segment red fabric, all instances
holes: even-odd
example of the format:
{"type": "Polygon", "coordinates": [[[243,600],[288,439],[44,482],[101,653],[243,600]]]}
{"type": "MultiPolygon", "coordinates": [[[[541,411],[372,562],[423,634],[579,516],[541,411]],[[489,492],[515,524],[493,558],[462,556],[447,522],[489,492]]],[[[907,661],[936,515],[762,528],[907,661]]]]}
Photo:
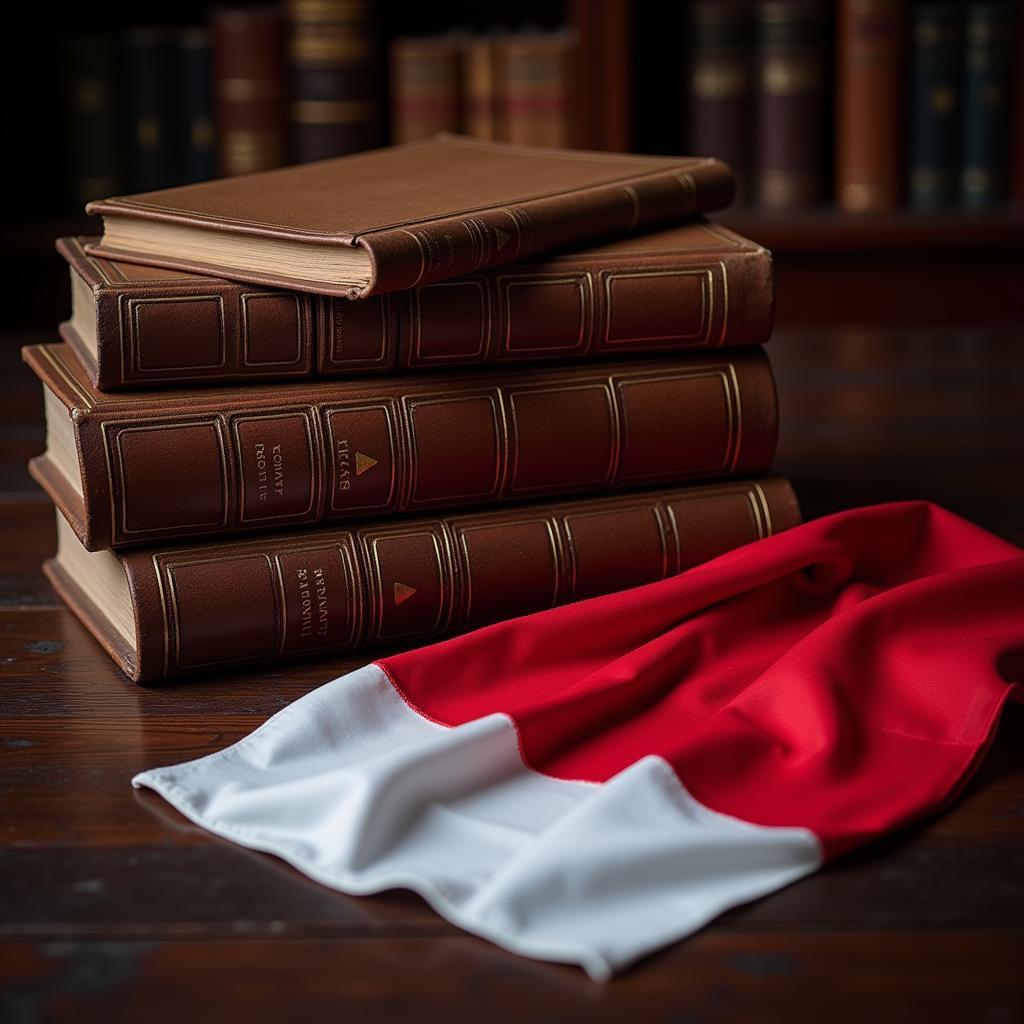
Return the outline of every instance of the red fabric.
{"type": "Polygon", "coordinates": [[[937,808],[965,780],[991,736],[1002,704],[1015,688],[1024,650],[1024,552],[930,503],[899,503],[836,514],[746,546],[668,580],[487,627],[473,633],[379,662],[403,695],[422,714],[451,726],[497,711],[509,714],[518,727],[525,761],[536,770],[564,779],[604,781],[648,753],[664,756],[696,799],[714,809],[756,824],[802,826],[816,832],[830,856],[937,808]]]}

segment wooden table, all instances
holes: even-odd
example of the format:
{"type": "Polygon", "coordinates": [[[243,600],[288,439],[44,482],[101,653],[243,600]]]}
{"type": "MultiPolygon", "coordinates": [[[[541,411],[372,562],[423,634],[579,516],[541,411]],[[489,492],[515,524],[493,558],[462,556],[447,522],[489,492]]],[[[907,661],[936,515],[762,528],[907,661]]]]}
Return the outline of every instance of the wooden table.
{"type": "MultiPolygon", "coordinates": [[[[144,689],[127,684],[82,627],[61,607],[37,569],[53,545],[53,512],[24,472],[24,461],[43,446],[39,389],[17,361],[15,338],[0,348],[2,559],[0,677],[0,1021],[79,1020],[285,1019],[318,1011],[335,1021],[495,1020],[564,1021],[932,1020],[1006,1022],[1024,1019],[1024,711],[1011,707],[983,770],[954,809],[936,820],[848,858],[783,892],[727,914],[694,938],[656,955],[607,986],[590,983],[579,970],[522,960],[454,929],[407,892],[357,899],[326,891],[272,858],[239,849],[198,831],[153,795],[132,791],[128,779],[142,768],[199,756],[233,742],[307,690],[365,660],[342,658],[144,689]]],[[[784,425],[778,466],[793,478],[808,517],[866,502],[929,497],[1024,545],[1024,345],[1019,334],[986,330],[870,332],[839,329],[778,337],[771,346],[779,378],[784,425]]]]}

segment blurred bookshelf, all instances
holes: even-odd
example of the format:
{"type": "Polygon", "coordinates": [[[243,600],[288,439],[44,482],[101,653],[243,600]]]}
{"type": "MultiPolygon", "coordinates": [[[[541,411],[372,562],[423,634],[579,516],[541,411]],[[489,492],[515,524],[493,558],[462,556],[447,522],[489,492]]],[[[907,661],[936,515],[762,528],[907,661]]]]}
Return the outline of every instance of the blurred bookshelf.
{"type": "Polygon", "coordinates": [[[18,199],[9,211],[4,258],[18,297],[10,314],[18,325],[50,322],[65,313],[66,270],[52,249],[54,237],[96,230],[80,210],[86,195],[137,190],[346,152],[442,129],[535,144],[658,153],[698,153],[722,157],[735,166],[740,200],[720,219],[768,247],[776,258],[779,324],[925,322],[1024,323],[1024,289],[1017,288],[1024,248],[1024,14],[1013,0],[687,0],[669,5],[652,0],[399,4],[366,0],[296,0],[237,8],[156,0],[146,7],[110,2],[101,11],[71,10],[56,27],[49,10],[21,7],[5,67],[6,123],[18,199]]]}

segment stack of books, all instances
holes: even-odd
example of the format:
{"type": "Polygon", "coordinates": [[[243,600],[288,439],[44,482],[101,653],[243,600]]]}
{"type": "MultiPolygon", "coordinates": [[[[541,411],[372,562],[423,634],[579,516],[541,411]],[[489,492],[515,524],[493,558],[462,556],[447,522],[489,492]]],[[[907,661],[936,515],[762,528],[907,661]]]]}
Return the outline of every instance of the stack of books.
{"type": "Polygon", "coordinates": [[[423,641],[442,634],[666,577],[798,521],[797,503],[787,482],[768,475],[777,437],[776,391],[764,349],[772,325],[772,267],[766,250],[699,216],[730,201],[730,170],[717,160],[538,149],[441,135],[435,139],[317,163],[92,203],[89,211],[103,216],[103,238],[59,240],[71,274],[72,316],[60,329],[65,343],[26,348],[25,358],[44,384],[48,448],[30,467],[58,508],[58,552],[44,569],[59,592],[130,678],[139,681],[270,659],[423,641]]]}

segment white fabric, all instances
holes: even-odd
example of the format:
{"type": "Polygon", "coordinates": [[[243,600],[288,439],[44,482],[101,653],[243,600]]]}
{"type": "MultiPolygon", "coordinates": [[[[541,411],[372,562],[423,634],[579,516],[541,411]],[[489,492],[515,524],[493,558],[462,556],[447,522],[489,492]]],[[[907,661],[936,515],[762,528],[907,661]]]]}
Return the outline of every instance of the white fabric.
{"type": "Polygon", "coordinates": [[[692,932],[729,907],[771,892],[815,870],[823,860],[819,843],[808,829],[759,827],[709,810],[690,796],[665,760],[646,757],[602,785],[549,779],[523,765],[512,720],[497,713],[452,729],[428,721],[406,704],[380,669],[372,664],[325,685],[289,706],[234,746],[195,761],[140,773],[132,784],[154,789],[196,824],[244,846],[276,854],[322,884],[356,895],[398,887],[415,890],[452,923],[523,955],[581,965],[594,979],[604,979],[644,954],[692,932]]]}

